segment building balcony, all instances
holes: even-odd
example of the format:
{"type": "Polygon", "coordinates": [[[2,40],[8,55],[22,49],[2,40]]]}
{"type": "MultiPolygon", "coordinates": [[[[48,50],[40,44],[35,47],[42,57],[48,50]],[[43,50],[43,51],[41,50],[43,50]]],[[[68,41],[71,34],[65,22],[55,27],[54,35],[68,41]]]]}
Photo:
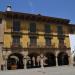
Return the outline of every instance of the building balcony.
{"type": "Polygon", "coordinates": [[[69,47],[68,47],[64,44],[59,44],[58,49],[61,50],[67,50],[71,48],[69,47]]]}
{"type": "Polygon", "coordinates": [[[45,38],[52,38],[52,33],[44,33],[45,38]]]}
{"type": "Polygon", "coordinates": [[[23,49],[21,41],[20,43],[11,43],[11,47],[10,47],[12,51],[21,51],[23,49]]]}
{"type": "Polygon", "coordinates": [[[18,52],[24,51],[26,49],[22,46],[22,42],[18,43],[16,43],[10,42],[10,47],[3,47],[3,51],[7,51],[18,52]]]}
{"type": "Polygon", "coordinates": [[[13,36],[22,36],[22,32],[18,31],[12,31],[11,34],[13,36]]]}
{"type": "Polygon", "coordinates": [[[68,48],[64,45],[56,47],[55,44],[47,45],[44,44],[44,42],[39,43],[41,42],[37,43],[38,44],[34,43],[30,43],[32,44],[28,43],[27,46],[27,48],[31,50],[31,49],[34,50],[32,49],[37,49],[40,50],[38,49],[47,50],[70,50],[70,47],[68,48]]]}
{"type": "Polygon", "coordinates": [[[64,39],[65,38],[65,34],[59,34],[57,35],[58,39],[64,39]]]}
{"type": "Polygon", "coordinates": [[[29,43],[28,42],[27,47],[23,48],[22,45],[22,43],[18,43],[18,44],[11,43],[11,47],[10,48],[4,47],[3,46],[3,51],[7,51],[18,52],[25,51],[34,52],[39,51],[37,52],[47,51],[47,52],[51,51],[55,51],[59,50],[62,51],[71,50],[71,48],[69,47],[64,46],[64,45],[56,47],[54,46],[56,45],[45,45],[44,42],[39,43],[41,42],[37,43],[36,45],[35,43],[31,44],[29,43]]]}
{"type": "Polygon", "coordinates": [[[38,37],[38,32],[30,32],[27,34],[31,37],[38,37]]]}
{"type": "Polygon", "coordinates": [[[46,42],[40,42],[36,43],[28,43],[27,48],[56,48],[52,45],[47,45],[43,44],[46,42]]]}

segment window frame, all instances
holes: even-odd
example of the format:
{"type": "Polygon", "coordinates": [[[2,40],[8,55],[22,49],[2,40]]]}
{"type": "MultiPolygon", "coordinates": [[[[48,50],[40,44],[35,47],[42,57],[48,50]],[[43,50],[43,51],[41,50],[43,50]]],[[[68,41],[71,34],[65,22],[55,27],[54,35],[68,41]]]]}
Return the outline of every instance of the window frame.
{"type": "Polygon", "coordinates": [[[51,46],[51,38],[47,37],[45,39],[45,45],[47,46],[51,46]]]}
{"type": "Polygon", "coordinates": [[[51,33],[51,25],[48,23],[47,22],[44,26],[44,32],[47,33],[51,33]]]}
{"type": "Polygon", "coordinates": [[[30,37],[30,45],[32,46],[35,45],[33,46],[37,45],[37,37],[30,37]]]}
{"type": "Polygon", "coordinates": [[[57,26],[57,32],[58,34],[63,34],[63,26],[60,25],[57,26]],[[58,28],[59,27],[59,28],[58,28]],[[61,28],[60,27],[61,27],[61,28]],[[59,28],[60,28],[60,29],[59,28]]]}
{"type": "Polygon", "coordinates": [[[21,21],[16,19],[13,20],[12,30],[16,32],[20,31],[21,27],[21,21]],[[16,23],[16,22],[18,22],[17,26],[16,23]],[[14,25],[14,23],[15,23],[15,24],[14,25]]]}
{"type": "Polygon", "coordinates": [[[36,32],[36,23],[35,22],[31,22],[29,25],[29,31],[33,33],[36,32]],[[35,26],[32,26],[33,25],[35,26]]]}
{"type": "Polygon", "coordinates": [[[13,36],[13,44],[19,44],[20,42],[20,37],[18,36],[13,36]]]}

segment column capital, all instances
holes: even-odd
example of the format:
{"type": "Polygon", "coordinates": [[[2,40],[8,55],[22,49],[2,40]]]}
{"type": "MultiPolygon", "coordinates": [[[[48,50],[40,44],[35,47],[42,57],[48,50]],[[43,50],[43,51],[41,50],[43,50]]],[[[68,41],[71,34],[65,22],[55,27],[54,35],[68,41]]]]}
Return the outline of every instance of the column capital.
{"type": "Polygon", "coordinates": [[[44,58],[44,55],[42,54],[39,55],[41,56],[39,57],[44,58]]]}

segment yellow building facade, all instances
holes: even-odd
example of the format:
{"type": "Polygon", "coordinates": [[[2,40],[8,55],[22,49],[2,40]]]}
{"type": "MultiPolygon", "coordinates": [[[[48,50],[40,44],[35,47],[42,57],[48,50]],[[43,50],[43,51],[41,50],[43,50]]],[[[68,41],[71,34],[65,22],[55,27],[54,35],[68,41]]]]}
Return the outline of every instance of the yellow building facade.
{"type": "Polygon", "coordinates": [[[71,65],[72,63],[71,52],[70,43],[69,34],[74,34],[74,30],[75,26],[73,24],[69,24],[69,20],[67,19],[57,18],[53,17],[45,16],[38,14],[37,15],[33,14],[24,13],[9,11],[5,11],[7,12],[0,12],[0,21],[2,29],[1,27],[1,35],[2,33],[1,38],[2,40],[0,41],[1,45],[1,54],[0,59],[1,61],[0,66],[1,64],[1,69],[9,69],[7,70],[16,69],[33,68],[37,68],[42,66],[42,63],[44,67],[55,66],[67,65],[71,65]]]}

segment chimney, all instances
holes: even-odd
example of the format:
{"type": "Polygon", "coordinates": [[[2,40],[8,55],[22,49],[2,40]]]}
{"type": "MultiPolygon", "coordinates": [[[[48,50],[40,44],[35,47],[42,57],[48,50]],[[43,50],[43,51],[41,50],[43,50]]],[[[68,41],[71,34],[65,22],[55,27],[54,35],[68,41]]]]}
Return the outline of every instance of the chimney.
{"type": "Polygon", "coordinates": [[[12,8],[9,4],[6,9],[6,11],[12,11],[12,8]]]}

